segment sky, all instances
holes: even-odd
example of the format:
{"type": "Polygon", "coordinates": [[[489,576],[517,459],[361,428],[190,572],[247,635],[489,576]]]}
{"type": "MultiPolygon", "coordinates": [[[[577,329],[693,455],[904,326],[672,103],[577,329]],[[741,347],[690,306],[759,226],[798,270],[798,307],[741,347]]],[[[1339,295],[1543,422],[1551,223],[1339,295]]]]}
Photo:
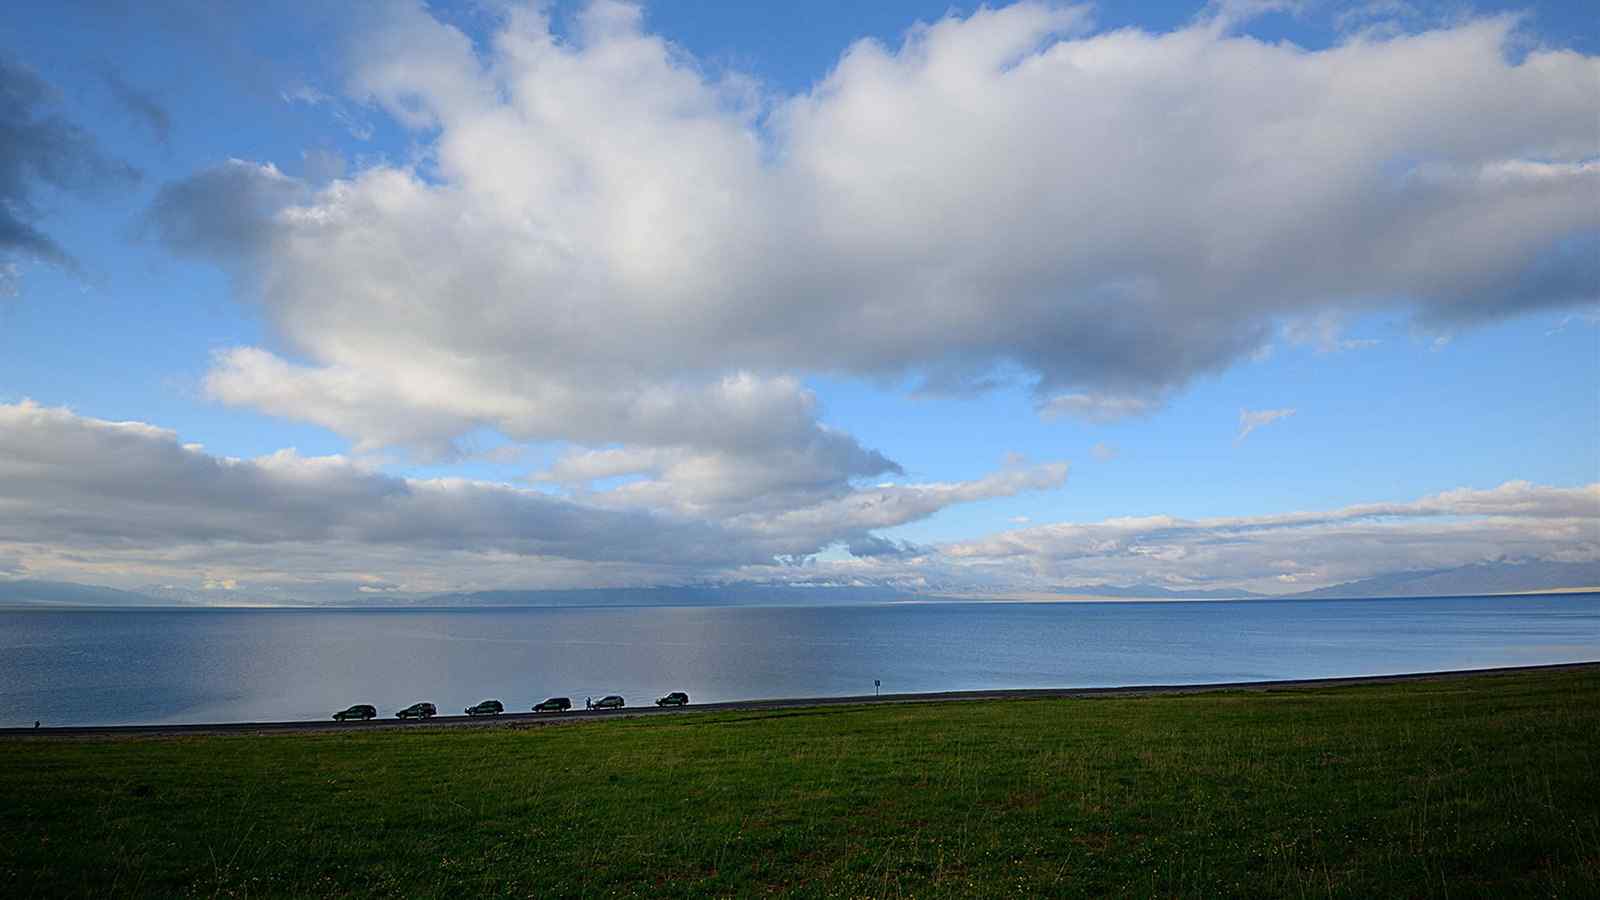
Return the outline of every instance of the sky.
{"type": "Polygon", "coordinates": [[[191,591],[220,603],[350,601],[444,591],[736,583],[847,584],[971,594],[1086,592],[1103,585],[1291,593],[1378,575],[1500,561],[1600,559],[1600,31],[1584,3],[1271,2],[1062,4],[513,2],[293,4],[20,0],[0,38],[0,576],[191,591]]]}

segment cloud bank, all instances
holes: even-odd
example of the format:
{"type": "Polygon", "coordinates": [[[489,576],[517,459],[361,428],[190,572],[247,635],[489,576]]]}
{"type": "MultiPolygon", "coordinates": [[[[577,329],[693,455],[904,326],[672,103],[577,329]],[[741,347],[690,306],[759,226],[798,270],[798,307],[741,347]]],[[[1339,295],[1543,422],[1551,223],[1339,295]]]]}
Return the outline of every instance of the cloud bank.
{"type": "Polygon", "coordinates": [[[1449,567],[1490,560],[1600,561],[1600,484],[1567,488],[1511,482],[1489,490],[1458,489],[1411,501],[1264,516],[1190,520],[1163,516],[1033,526],[950,544],[916,545],[877,533],[961,504],[1059,488],[1068,476],[1065,463],[1030,465],[1014,459],[986,477],[962,482],[883,485],[784,509],[747,507],[722,515],[688,515],[595,503],[596,496],[558,497],[524,487],[463,479],[414,479],[382,474],[343,457],[307,458],[287,450],[251,460],[217,457],[165,430],[139,422],[110,422],[25,402],[0,406],[0,571],[7,575],[137,587],[175,583],[226,592],[228,602],[281,602],[325,598],[348,602],[362,594],[510,588],[632,586],[742,582],[872,585],[966,593],[1073,590],[1104,583],[1289,592],[1395,571],[1449,567]]]}
{"type": "Polygon", "coordinates": [[[940,547],[943,556],[988,573],[1015,587],[1048,585],[1064,590],[1080,585],[1147,583],[1179,589],[1217,587],[1279,592],[1320,587],[1391,572],[1451,568],[1480,562],[1509,560],[1594,561],[1600,558],[1600,483],[1564,488],[1513,481],[1488,490],[1456,489],[1409,502],[1359,504],[1329,511],[1189,520],[1166,516],[1115,518],[1094,523],[1049,525],[1022,529],[940,547]]]}
{"type": "Polygon", "coordinates": [[[1065,464],[1027,465],[1014,460],[987,477],[967,482],[883,485],[774,509],[748,506],[719,516],[692,516],[567,499],[524,487],[456,478],[414,479],[383,474],[344,457],[303,457],[289,449],[251,460],[217,457],[163,429],[139,422],[110,422],[27,402],[0,406],[0,559],[21,560],[7,569],[90,579],[103,576],[247,583],[401,583],[413,590],[456,590],[477,587],[627,586],[718,579],[738,570],[793,566],[834,545],[873,555],[892,545],[872,532],[916,521],[953,505],[1059,487],[1068,475],[1065,464]]]}

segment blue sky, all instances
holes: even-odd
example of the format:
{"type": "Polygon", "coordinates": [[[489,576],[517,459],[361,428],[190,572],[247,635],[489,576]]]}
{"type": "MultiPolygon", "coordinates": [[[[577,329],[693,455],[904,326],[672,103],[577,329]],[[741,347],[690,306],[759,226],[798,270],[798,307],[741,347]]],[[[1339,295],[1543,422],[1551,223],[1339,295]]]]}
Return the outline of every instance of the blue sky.
{"type": "MultiPolygon", "coordinates": [[[[317,474],[382,495],[469,478],[544,506],[480,545],[406,522],[349,538],[337,563],[298,547],[294,574],[264,561],[285,536],[139,538],[150,508],[186,515],[158,497],[71,524],[0,534],[0,574],[122,584],[227,584],[271,598],[353,590],[812,579],[962,590],[1064,591],[1100,583],[1294,590],[1394,570],[1504,558],[1591,559],[1600,549],[1600,330],[1596,330],[1600,81],[1593,15],[1579,4],[1111,4],[985,8],[927,3],[673,3],[630,8],[557,2],[540,22],[498,4],[351,4],[335,13],[222,4],[25,3],[0,41],[10,83],[48,86],[16,121],[61,120],[102,173],[86,163],[54,183],[22,162],[6,200],[73,262],[4,246],[11,296],[0,296],[0,399],[12,412],[12,464],[62,462],[50,434],[124,435],[106,422],[147,422],[152,459],[165,447],[202,467],[295,449],[299,462],[337,456],[349,469],[317,474]],[[1588,515],[1454,509],[1355,521],[1416,537],[1409,555],[1224,559],[1105,523],[1130,517],[1243,520],[1372,504],[1412,504],[1462,488],[1489,496],[1520,482],[1588,515]],[[643,517],[668,533],[727,528],[728,556],[646,558],[613,549],[612,515],[643,517]],[[1235,197],[1194,196],[1215,225],[1181,226],[1170,196],[1197,183],[1246,185],[1235,197]],[[1053,524],[1110,529],[1102,553],[1057,547],[1053,524]],[[496,44],[501,34],[530,34],[567,54],[529,63],[496,44]],[[368,217],[318,238],[284,224],[295,212],[368,217]],[[467,243],[431,258],[428,216],[467,243]],[[546,513],[593,542],[547,541],[546,513]],[[364,240],[420,243],[384,263],[364,240]],[[1069,76],[1001,77],[1070,61],[1069,76]],[[1245,411],[1280,413],[1240,438],[1245,411]],[[851,553],[871,540],[894,541],[895,554],[851,553]],[[586,194],[546,171],[606,185],[586,194]],[[966,108],[955,129],[926,124],[966,108]],[[987,39],[1016,45],[990,59],[987,39]]],[[[67,510],[108,490],[82,485],[9,498],[21,508],[67,510]]],[[[280,502],[282,467],[256,478],[253,512],[280,502]]],[[[133,468],[132,483],[172,476],[133,468]]]]}

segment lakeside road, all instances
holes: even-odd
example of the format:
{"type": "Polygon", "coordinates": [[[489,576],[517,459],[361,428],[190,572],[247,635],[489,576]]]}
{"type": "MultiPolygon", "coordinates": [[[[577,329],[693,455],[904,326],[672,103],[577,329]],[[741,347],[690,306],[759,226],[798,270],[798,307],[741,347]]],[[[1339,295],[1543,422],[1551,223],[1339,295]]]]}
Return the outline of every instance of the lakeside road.
{"type": "Polygon", "coordinates": [[[698,712],[761,711],[816,707],[982,701],[1017,701],[1059,698],[1131,697],[1209,693],[1223,691],[1290,691],[1322,688],[1566,671],[1600,670],[1600,660],[1574,663],[1345,677],[1194,684],[958,691],[724,701],[661,709],[652,704],[613,710],[576,709],[561,713],[507,712],[497,716],[439,715],[426,720],[399,720],[391,716],[362,721],[305,720],[301,721],[0,728],[0,737],[41,739],[147,737],[198,735],[314,733],[445,728],[504,728],[658,715],[684,716],[698,712]]]}

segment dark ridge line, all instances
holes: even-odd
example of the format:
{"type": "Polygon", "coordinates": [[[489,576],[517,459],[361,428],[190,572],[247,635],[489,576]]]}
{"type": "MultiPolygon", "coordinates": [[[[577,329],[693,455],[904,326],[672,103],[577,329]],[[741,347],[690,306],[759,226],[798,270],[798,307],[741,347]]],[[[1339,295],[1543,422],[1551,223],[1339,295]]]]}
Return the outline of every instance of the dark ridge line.
{"type": "Polygon", "coordinates": [[[975,701],[1168,696],[1234,691],[1261,692],[1428,681],[1443,681],[1489,676],[1600,669],[1600,660],[1581,662],[1324,678],[1159,685],[1133,685],[1104,687],[983,690],[726,701],[673,708],[638,707],[615,710],[577,710],[553,714],[522,712],[480,717],[440,716],[421,721],[381,718],[365,721],[336,722],[329,720],[262,722],[0,728],[0,737],[46,738],[169,736],[242,734],[349,733],[359,730],[389,731],[446,728],[528,727],[549,724],[654,716],[678,716],[698,712],[757,711],[804,708],[975,701]]]}

